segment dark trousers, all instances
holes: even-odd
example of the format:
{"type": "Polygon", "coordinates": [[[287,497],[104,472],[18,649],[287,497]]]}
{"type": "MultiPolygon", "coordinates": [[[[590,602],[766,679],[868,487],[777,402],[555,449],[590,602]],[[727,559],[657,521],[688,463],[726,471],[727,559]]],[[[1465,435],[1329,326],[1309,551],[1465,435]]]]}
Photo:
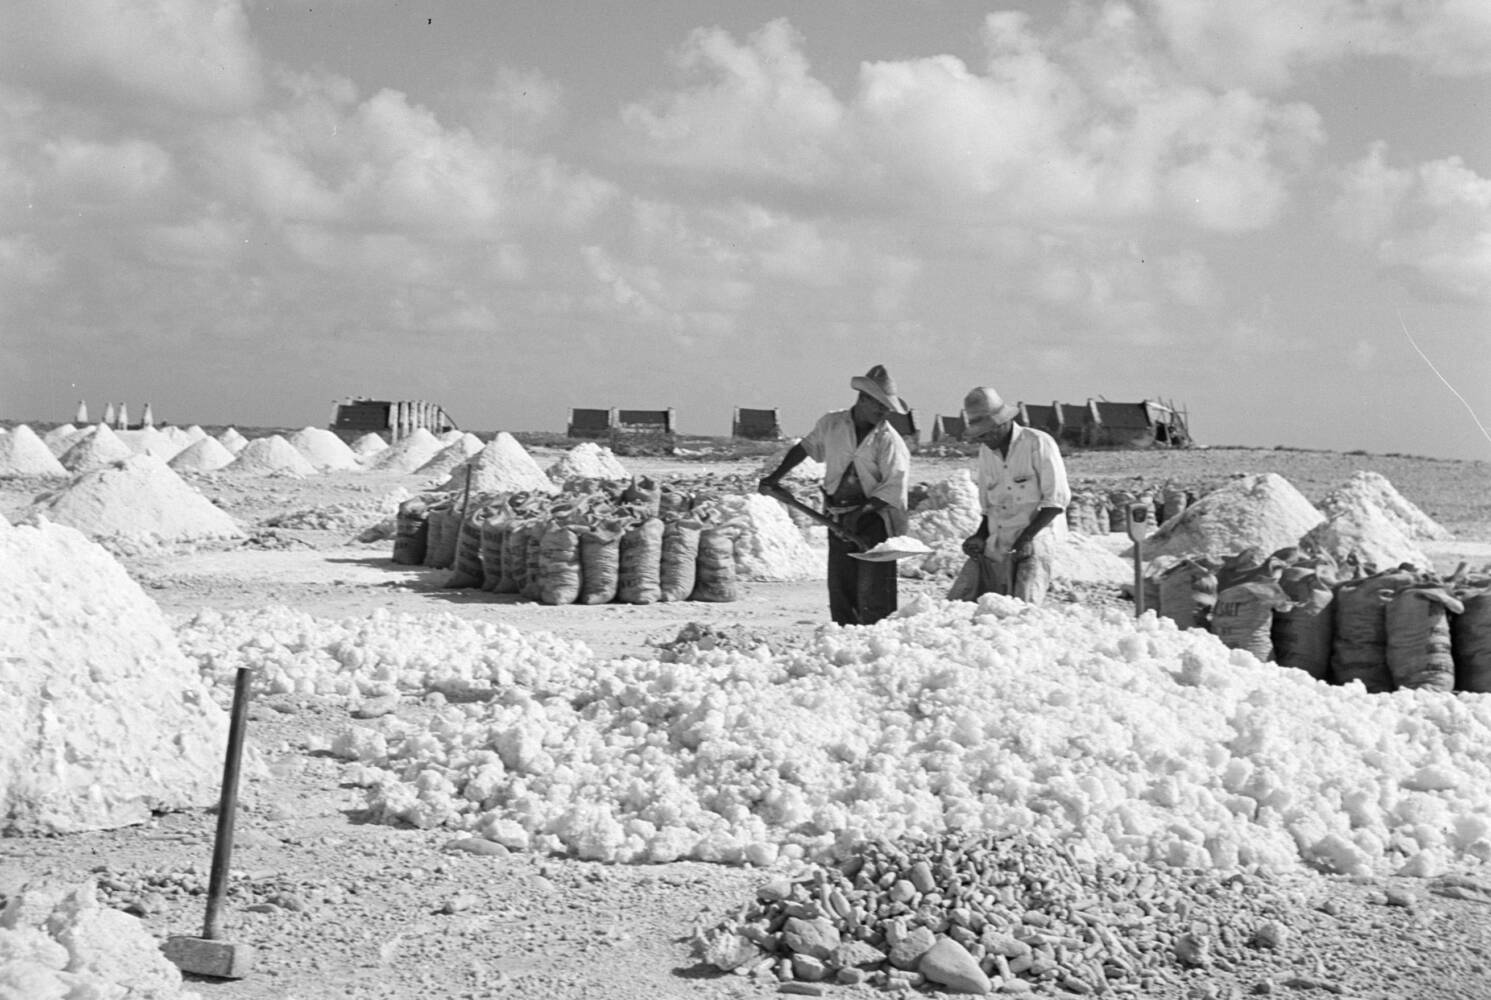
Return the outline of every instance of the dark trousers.
{"type": "MultiPolygon", "coordinates": [[[[866,562],[851,557],[849,545],[831,533],[828,537],[828,554],[827,577],[831,618],[838,625],[867,625],[877,622],[897,609],[897,562],[866,562]]],[[[888,530],[883,518],[876,516],[863,516],[857,526],[857,532],[870,547],[888,539],[888,530]]]]}

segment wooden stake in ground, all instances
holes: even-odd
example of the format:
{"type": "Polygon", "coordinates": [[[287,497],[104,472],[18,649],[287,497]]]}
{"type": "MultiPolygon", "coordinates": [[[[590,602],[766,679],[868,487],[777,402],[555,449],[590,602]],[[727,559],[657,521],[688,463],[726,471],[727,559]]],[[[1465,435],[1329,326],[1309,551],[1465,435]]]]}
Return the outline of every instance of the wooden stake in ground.
{"type": "Polygon", "coordinates": [[[220,936],[219,915],[226,893],[231,860],[239,774],[249,695],[250,669],[240,667],[237,672],[231,712],[227,751],[220,797],[217,827],[203,933],[201,937],[172,936],[162,948],[165,955],[184,972],[202,976],[230,979],[243,978],[250,972],[256,951],[251,945],[223,941],[220,936]]]}

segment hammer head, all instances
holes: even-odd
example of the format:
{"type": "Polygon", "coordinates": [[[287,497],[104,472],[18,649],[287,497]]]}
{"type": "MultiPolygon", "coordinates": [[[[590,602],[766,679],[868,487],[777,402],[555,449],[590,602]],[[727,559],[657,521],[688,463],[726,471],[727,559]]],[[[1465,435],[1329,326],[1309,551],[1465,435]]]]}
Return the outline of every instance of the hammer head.
{"type": "Polygon", "coordinates": [[[202,976],[237,980],[248,975],[255,957],[255,949],[249,945],[196,937],[171,936],[162,947],[162,951],[168,959],[184,972],[202,976]]]}

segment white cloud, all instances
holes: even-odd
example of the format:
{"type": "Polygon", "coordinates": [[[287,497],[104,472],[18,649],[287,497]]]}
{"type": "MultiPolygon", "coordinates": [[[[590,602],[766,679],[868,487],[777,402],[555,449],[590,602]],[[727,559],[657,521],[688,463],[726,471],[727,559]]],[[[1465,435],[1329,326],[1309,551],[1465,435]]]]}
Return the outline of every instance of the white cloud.
{"type": "Polygon", "coordinates": [[[129,98],[168,103],[178,108],[213,113],[233,113],[250,107],[258,98],[261,85],[261,60],[254,46],[240,0],[67,0],[11,0],[5,11],[5,30],[0,33],[0,78],[36,86],[70,100],[129,98]]]}
{"type": "Polygon", "coordinates": [[[1385,144],[1377,144],[1362,158],[1344,169],[1338,177],[1338,195],[1330,213],[1342,235],[1373,248],[1379,263],[1425,295],[1471,302],[1491,302],[1491,179],[1481,177],[1456,156],[1428,162],[1411,169],[1389,166],[1385,144]]]}
{"type": "Polygon", "coordinates": [[[55,182],[64,196],[91,202],[131,201],[146,197],[160,190],[172,177],[172,162],[169,154],[153,142],[137,139],[105,143],[69,137],[46,144],[44,148],[55,182]]]}

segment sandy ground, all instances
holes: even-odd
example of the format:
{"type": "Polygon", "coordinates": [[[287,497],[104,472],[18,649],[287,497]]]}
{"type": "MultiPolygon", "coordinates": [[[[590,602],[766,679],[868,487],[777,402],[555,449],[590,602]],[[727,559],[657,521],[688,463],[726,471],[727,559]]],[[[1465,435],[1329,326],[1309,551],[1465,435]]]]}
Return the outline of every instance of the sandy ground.
{"type": "MultiPolygon", "coordinates": [[[[776,982],[716,973],[696,960],[687,939],[750,898],[764,873],[715,865],[611,866],[553,857],[466,854],[448,832],[400,829],[366,823],[361,792],[340,782],[341,764],[317,749],[350,722],[345,708],[285,696],[261,699],[252,710],[249,741],[261,765],[244,780],[226,938],[258,947],[258,966],[246,980],[193,982],[202,996],[238,1000],[352,997],[715,998],[773,996],[776,982]]],[[[280,530],[227,550],[152,554],[124,560],[128,569],[174,622],[207,608],[223,610],[282,604],[328,619],[362,617],[377,609],[414,613],[447,611],[581,640],[602,656],[644,655],[690,622],[746,630],[775,644],[810,634],[826,620],[822,582],[745,585],[737,603],[550,607],[441,587],[445,573],[391,563],[391,541],[357,545],[338,532],[280,530]]],[[[1300,903],[1289,944],[1244,967],[1180,971],[1147,997],[1300,996],[1483,998],[1491,994],[1491,875],[1470,871],[1472,889],[1447,895],[1432,880],[1302,876],[1290,884],[1300,903]]],[[[137,913],[157,936],[199,933],[215,819],[206,810],[160,816],[145,826],[68,837],[0,839],[0,895],[37,876],[98,877],[106,900],[137,913]]],[[[1226,477],[1240,471],[1280,471],[1313,500],[1358,468],[1375,468],[1460,537],[1436,547],[1436,561],[1491,562],[1491,481],[1486,464],[1293,452],[1228,450],[1161,454],[1109,453],[1070,460],[1073,478],[1113,484],[1226,477]]],[[[196,485],[247,527],[287,510],[374,500],[396,486],[418,489],[411,477],[348,474],[311,479],[201,478],[196,485]]],[[[758,463],[627,460],[634,474],[752,473],[758,463]]],[[[15,518],[41,484],[0,479],[0,512],[15,518]]],[[[967,461],[917,459],[916,478],[933,482],[967,461]]],[[[832,985],[824,995],[849,998],[885,995],[872,987],[832,985]]],[[[407,698],[396,712],[417,720],[428,708],[407,698]]],[[[903,580],[902,596],[944,584],[903,580]]]]}

